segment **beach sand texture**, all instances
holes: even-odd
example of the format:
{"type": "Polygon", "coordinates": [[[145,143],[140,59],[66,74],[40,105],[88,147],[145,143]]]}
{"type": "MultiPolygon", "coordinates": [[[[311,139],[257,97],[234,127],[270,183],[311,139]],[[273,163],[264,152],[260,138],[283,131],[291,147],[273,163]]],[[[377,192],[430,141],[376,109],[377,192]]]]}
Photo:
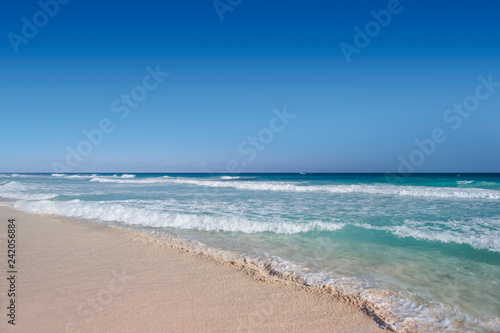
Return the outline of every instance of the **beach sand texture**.
{"type": "Polygon", "coordinates": [[[245,332],[384,332],[374,320],[357,307],[341,301],[328,294],[321,294],[292,283],[262,281],[235,266],[213,261],[198,255],[147,242],[123,230],[48,216],[27,214],[0,206],[0,241],[2,257],[1,267],[5,276],[7,269],[7,218],[16,218],[16,227],[16,326],[7,323],[7,294],[9,281],[5,278],[0,282],[2,315],[0,325],[0,332],[245,332]]]}

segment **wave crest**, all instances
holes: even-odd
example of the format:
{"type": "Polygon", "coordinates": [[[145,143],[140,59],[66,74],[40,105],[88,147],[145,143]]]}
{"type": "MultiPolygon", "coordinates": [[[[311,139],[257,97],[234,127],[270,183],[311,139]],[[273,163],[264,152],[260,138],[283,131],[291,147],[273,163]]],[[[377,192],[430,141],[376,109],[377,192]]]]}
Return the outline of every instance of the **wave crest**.
{"type": "Polygon", "coordinates": [[[168,227],[182,229],[190,229],[206,231],[218,231],[252,233],[265,232],[271,232],[279,234],[293,234],[312,231],[334,231],[342,229],[345,224],[339,223],[331,223],[320,221],[310,221],[305,223],[278,221],[267,222],[253,221],[240,217],[231,217],[203,214],[190,214],[171,212],[149,208],[136,208],[116,203],[96,202],[87,202],[78,200],[66,201],[20,201],[13,204],[14,208],[37,214],[43,213],[106,222],[117,222],[130,225],[142,225],[148,227],[168,227]]]}
{"type": "Polygon", "coordinates": [[[409,186],[382,184],[370,185],[303,185],[295,183],[275,182],[241,182],[202,180],[174,178],[170,181],[181,184],[187,184],[210,187],[226,187],[244,190],[271,191],[296,192],[322,192],[344,194],[352,193],[367,194],[392,195],[403,196],[424,197],[478,199],[483,199],[500,200],[500,191],[471,188],[457,188],[418,186],[409,186]]]}
{"type": "Polygon", "coordinates": [[[46,200],[57,197],[57,194],[51,193],[34,193],[33,189],[21,183],[14,181],[8,181],[0,185],[0,196],[11,199],[24,200],[46,200]]]}

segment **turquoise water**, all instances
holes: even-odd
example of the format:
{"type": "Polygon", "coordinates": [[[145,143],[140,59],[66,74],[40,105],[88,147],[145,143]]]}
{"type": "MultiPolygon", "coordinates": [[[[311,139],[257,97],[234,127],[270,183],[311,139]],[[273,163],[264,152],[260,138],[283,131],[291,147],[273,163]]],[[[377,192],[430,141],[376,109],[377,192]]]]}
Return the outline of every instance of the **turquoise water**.
{"type": "Polygon", "coordinates": [[[283,269],[304,277],[312,283],[328,283],[357,294],[374,303],[389,309],[401,318],[400,327],[414,320],[425,330],[445,331],[500,332],[500,174],[419,174],[406,177],[394,177],[378,174],[246,174],[242,175],[174,174],[60,174],[0,175],[0,196],[11,207],[33,213],[46,213],[166,233],[201,242],[210,247],[261,260],[277,263],[283,269]]]}

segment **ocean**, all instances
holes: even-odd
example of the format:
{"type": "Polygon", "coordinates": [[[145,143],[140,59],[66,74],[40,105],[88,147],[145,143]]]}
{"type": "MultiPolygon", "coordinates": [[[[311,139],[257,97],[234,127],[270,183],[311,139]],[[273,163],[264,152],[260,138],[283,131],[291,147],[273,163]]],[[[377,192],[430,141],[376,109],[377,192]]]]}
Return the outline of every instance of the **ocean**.
{"type": "Polygon", "coordinates": [[[455,332],[500,332],[500,174],[414,174],[403,177],[380,174],[247,174],[235,175],[213,174],[0,174],[0,200],[3,204],[25,212],[50,214],[113,226],[118,226],[173,236],[192,244],[201,244],[215,252],[228,253],[283,272],[308,285],[331,286],[345,294],[352,294],[392,313],[400,319],[395,326],[417,325],[422,331],[455,332]]]}

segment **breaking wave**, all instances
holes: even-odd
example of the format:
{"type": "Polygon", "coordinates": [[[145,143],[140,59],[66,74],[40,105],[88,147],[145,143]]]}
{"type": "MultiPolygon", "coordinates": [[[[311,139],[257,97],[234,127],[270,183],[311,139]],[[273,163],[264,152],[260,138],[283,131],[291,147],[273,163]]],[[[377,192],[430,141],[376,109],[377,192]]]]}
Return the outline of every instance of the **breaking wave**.
{"type": "Polygon", "coordinates": [[[265,222],[261,221],[253,221],[240,217],[232,217],[203,214],[192,214],[169,212],[157,209],[145,208],[135,208],[122,204],[103,202],[87,202],[78,200],[64,201],[54,201],[42,200],[40,201],[19,201],[13,204],[14,208],[36,214],[44,213],[90,220],[97,220],[105,222],[117,222],[130,225],[142,225],[148,227],[166,227],[182,229],[190,229],[208,231],[218,231],[252,233],[263,232],[271,232],[279,234],[292,234],[311,231],[333,231],[341,229],[345,225],[340,223],[329,223],[321,221],[296,222],[276,221],[265,222]]]}

